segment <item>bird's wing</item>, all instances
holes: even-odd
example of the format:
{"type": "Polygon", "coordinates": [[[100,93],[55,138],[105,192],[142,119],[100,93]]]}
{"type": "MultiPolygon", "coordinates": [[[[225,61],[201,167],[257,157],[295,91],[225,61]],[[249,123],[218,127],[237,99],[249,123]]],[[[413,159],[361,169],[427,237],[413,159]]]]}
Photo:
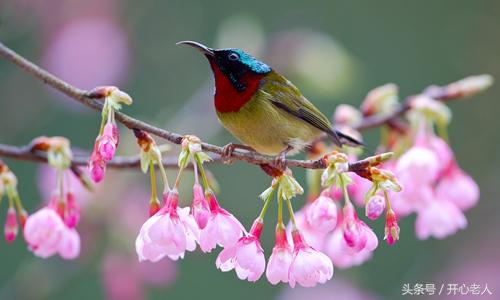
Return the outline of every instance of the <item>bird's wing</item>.
{"type": "Polygon", "coordinates": [[[266,97],[274,106],[304,121],[318,129],[328,134],[337,145],[341,146],[342,144],[337,134],[332,128],[331,124],[327,117],[322,114],[311,102],[307,100],[293,84],[285,78],[274,71],[274,74],[270,74],[264,84],[266,97]]]}

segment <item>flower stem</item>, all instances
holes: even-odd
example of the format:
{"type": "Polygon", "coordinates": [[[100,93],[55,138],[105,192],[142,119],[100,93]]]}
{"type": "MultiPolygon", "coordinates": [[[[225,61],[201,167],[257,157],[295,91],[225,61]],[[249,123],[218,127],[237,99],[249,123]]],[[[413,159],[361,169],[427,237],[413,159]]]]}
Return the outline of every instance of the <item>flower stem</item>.
{"type": "Polygon", "coordinates": [[[108,100],[106,99],[104,103],[104,105],[102,109],[101,126],[100,124],[99,136],[103,135],[102,134],[106,123],[109,118],[110,110],[108,100]]]}
{"type": "Polygon", "coordinates": [[[387,211],[391,210],[391,205],[389,199],[388,194],[386,190],[384,190],[384,196],[386,205],[386,209],[387,211]]]}
{"type": "Polygon", "coordinates": [[[342,173],[338,175],[340,184],[342,188],[344,199],[345,202],[351,204],[351,203],[347,189],[347,185],[344,178],[344,173],[343,175],[342,173]]]}
{"type": "Polygon", "coordinates": [[[151,190],[152,197],[150,198],[154,199],[157,199],[156,179],[154,164],[151,160],[149,168],[150,172],[151,190]]]}
{"type": "Polygon", "coordinates": [[[278,214],[277,221],[278,225],[282,225],[283,223],[283,199],[282,195],[278,193],[278,214]]]}
{"type": "Polygon", "coordinates": [[[197,162],[196,162],[194,163],[193,164],[194,180],[196,184],[199,184],[199,174],[197,162]]]}
{"type": "Polygon", "coordinates": [[[205,190],[211,190],[206,173],[204,169],[203,165],[201,161],[197,155],[193,155],[194,160],[195,159],[197,166],[198,164],[199,169],[202,179],[205,190]]]}
{"type": "Polygon", "coordinates": [[[273,192],[272,194],[271,192],[265,201],[262,209],[258,218],[258,219],[263,221],[268,208],[270,202],[271,202],[273,192]]]}
{"type": "Polygon", "coordinates": [[[166,192],[171,189],[170,188],[166,172],[161,160],[161,157],[158,163],[160,172],[164,187],[164,192],[166,192]]]}
{"type": "Polygon", "coordinates": [[[24,211],[21,200],[18,193],[16,189],[14,189],[13,193],[13,197],[16,208],[18,212],[20,212],[24,211]]]}
{"type": "Polygon", "coordinates": [[[178,189],[180,184],[181,175],[183,172],[184,168],[180,167],[174,184],[174,188],[178,189]]]}
{"type": "Polygon", "coordinates": [[[7,195],[9,206],[9,208],[12,208],[14,204],[14,200],[13,189],[11,191],[10,187],[8,191],[7,189],[7,195]]]}
{"type": "Polygon", "coordinates": [[[297,229],[296,222],[291,201],[290,199],[285,199],[285,200],[287,203],[287,205],[291,222],[292,222],[292,226],[293,226],[292,230],[296,230],[297,229]]]}
{"type": "Polygon", "coordinates": [[[59,203],[63,203],[65,202],[64,191],[64,179],[63,181],[64,174],[62,170],[58,169],[57,170],[57,181],[60,195],[59,196],[59,203]]]}

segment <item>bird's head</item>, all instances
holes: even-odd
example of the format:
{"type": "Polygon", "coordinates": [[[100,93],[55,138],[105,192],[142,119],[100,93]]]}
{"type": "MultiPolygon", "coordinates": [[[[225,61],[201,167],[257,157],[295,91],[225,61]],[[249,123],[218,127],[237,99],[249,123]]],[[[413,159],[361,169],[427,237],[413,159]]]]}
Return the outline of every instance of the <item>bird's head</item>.
{"type": "Polygon", "coordinates": [[[237,91],[242,92],[246,90],[249,78],[258,78],[272,71],[271,68],[267,65],[240,49],[235,48],[215,49],[210,48],[200,43],[192,41],[182,41],[177,43],[191,46],[203,53],[210,63],[216,78],[216,82],[218,80],[217,76],[222,76],[226,77],[237,91]]]}

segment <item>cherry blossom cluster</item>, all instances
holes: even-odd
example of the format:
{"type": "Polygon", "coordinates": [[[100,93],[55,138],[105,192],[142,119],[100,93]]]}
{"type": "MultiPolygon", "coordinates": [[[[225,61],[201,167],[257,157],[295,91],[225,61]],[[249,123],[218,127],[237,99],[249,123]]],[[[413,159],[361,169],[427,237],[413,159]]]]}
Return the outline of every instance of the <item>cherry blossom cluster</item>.
{"type": "MultiPolygon", "coordinates": [[[[310,171],[309,178],[310,190],[307,203],[298,212],[295,219],[298,227],[302,230],[303,237],[312,247],[325,253],[336,267],[345,268],[359,265],[369,259],[379,243],[377,236],[367,223],[360,219],[355,204],[360,204],[365,210],[365,216],[372,221],[377,219],[385,213],[385,229],[383,234],[384,238],[389,245],[393,245],[399,238],[399,228],[396,215],[391,205],[393,196],[402,190],[400,183],[390,170],[380,168],[384,163],[392,158],[393,153],[385,153],[364,159],[365,164],[352,173],[347,173],[348,154],[334,152],[324,157],[329,166],[323,171],[310,171]]],[[[289,226],[290,230],[294,226],[289,226]]]]}
{"type": "Polygon", "coordinates": [[[242,235],[244,229],[240,222],[230,213],[219,205],[205,172],[203,162],[210,160],[210,157],[201,151],[200,140],[193,136],[185,136],[182,145],[182,150],[179,156],[179,171],[173,187],[169,186],[168,179],[161,163],[161,150],[147,133],[140,131],[135,131],[136,136],[141,149],[141,164],[144,172],[150,171],[151,181],[150,218],[144,223],[136,240],[136,250],[140,261],[148,260],[155,262],[166,256],[174,260],[184,257],[186,251],[194,251],[198,243],[203,252],[209,252],[218,245],[223,247],[235,244],[242,235]],[[191,207],[179,207],[178,203],[179,195],[178,189],[183,170],[188,166],[190,160],[195,172],[195,178],[193,188],[193,199],[191,207]],[[155,165],[159,167],[162,177],[163,184],[162,203],[157,199],[155,165]],[[200,173],[205,190],[201,186],[198,173],[200,173]]]}
{"type": "Polygon", "coordinates": [[[106,162],[112,160],[116,152],[119,142],[119,130],[115,120],[115,111],[120,110],[122,104],[128,105],[132,104],[132,99],[129,95],[115,87],[111,86],[104,86],[102,87],[98,87],[89,92],[89,97],[100,99],[104,99],[104,103],[102,111],[102,119],[99,134],[96,139],[94,146],[88,165],[89,172],[93,181],[97,183],[103,179],[106,168],[106,162]]]}
{"type": "MultiPolygon", "coordinates": [[[[268,281],[274,284],[281,282],[289,283],[293,287],[297,284],[308,287],[325,282],[333,277],[333,264],[331,258],[310,243],[311,232],[329,234],[337,228],[343,237],[343,244],[349,252],[345,255],[359,256],[368,254],[376,248],[378,241],[376,235],[364,222],[358,219],[355,209],[349,199],[347,188],[351,180],[347,172],[349,168],[347,155],[335,151],[323,157],[324,162],[328,165],[321,177],[324,190],[321,196],[309,206],[306,212],[310,226],[297,222],[292,206],[292,198],[303,193],[303,189],[292,175],[290,170],[275,173],[271,186],[260,195],[264,203],[261,212],[248,232],[234,216],[220,206],[207,178],[203,163],[211,159],[202,151],[200,139],[193,136],[187,136],[183,139],[181,152],[179,156],[179,172],[173,188],[170,187],[161,163],[161,151],[152,138],[143,131],[135,131],[141,150],[141,163],[144,172],[150,171],[151,183],[150,217],[143,225],[136,240],[136,249],[139,259],[155,262],[165,257],[175,260],[184,257],[186,251],[194,251],[198,244],[202,252],[210,252],[218,246],[223,248],[216,260],[216,267],[225,272],[234,270],[240,280],[257,281],[265,272],[268,281]],[[266,260],[260,240],[264,225],[264,218],[275,193],[278,210],[276,230],[276,243],[266,265],[266,260]],[[193,200],[190,207],[180,208],[178,187],[182,172],[188,165],[189,160],[194,170],[193,200]],[[335,186],[341,189],[345,196],[342,221],[338,219],[337,204],[327,195],[335,186]],[[156,195],[155,165],[161,170],[164,186],[161,206],[156,195]],[[283,207],[286,202],[290,222],[288,233],[283,218],[283,207]],[[202,184],[198,181],[201,174],[202,184]]],[[[365,165],[358,172],[373,182],[372,194],[382,189],[385,196],[382,209],[378,207],[369,210],[372,215],[375,210],[387,210],[386,238],[391,245],[399,236],[399,230],[394,213],[390,207],[387,190],[399,191],[400,187],[392,172],[375,167],[390,158],[392,154],[383,154],[365,159],[365,165]]]]}
{"type": "Polygon", "coordinates": [[[80,252],[80,237],[76,229],[80,218],[80,209],[76,201],[72,188],[69,184],[68,176],[73,176],[69,170],[71,165],[72,153],[70,147],[70,143],[66,138],[58,137],[47,138],[43,137],[35,140],[35,148],[47,151],[48,165],[56,170],[56,181],[52,193],[45,206],[29,216],[24,229],[24,236],[30,250],[37,256],[46,258],[58,253],[63,259],[73,259],[79,256],[80,252]]]}

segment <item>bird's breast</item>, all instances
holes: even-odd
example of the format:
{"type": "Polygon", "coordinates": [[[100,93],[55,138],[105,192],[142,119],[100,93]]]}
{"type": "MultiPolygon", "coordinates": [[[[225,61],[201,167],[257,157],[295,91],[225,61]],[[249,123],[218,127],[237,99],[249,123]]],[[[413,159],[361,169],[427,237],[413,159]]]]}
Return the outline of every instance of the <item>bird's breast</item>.
{"type": "Polygon", "coordinates": [[[270,155],[276,155],[289,145],[299,151],[322,133],[320,131],[276,107],[258,92],[237,111],[231,112],[222,112],[217,109],[217,116],[224,127],[243,143],[251,147],[260,153],[270,155]]]}

